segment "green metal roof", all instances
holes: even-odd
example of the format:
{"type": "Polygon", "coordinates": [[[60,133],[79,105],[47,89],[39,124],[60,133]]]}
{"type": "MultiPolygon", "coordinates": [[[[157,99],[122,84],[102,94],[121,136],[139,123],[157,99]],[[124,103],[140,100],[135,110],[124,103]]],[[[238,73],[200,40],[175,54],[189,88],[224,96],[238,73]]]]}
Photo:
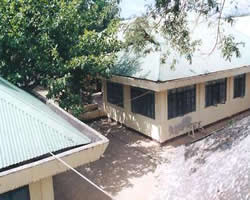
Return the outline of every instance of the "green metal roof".
{"type": "Polygon", "coordinates": [[[6,168],[43,156],[50,152],[54,152],[90,143],[90,139],[53,111],[45,104],[33,96],[9,83],[0,77],[0,170],[6,168]]]}

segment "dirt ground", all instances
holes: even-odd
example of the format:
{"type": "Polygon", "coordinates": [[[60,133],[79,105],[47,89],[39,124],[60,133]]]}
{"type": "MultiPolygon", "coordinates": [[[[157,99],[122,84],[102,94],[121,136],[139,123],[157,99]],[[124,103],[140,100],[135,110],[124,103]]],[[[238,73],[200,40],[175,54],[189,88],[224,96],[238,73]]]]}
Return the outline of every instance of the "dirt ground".
{"type": "MultiPolygon", "coordinates": [[[[89,124],[93,127],[106,136],[110,141],[109,145],[103,157],[99,160],[93,163],[78,168],[79,171],[110,194],[116,199],[123,200],[133,199],[140,200],[147,200],[149,194],[152,193],[153,183],[154,185],[153,175],[158,164],[160,163],[167,162],[158,155],[161,149],[159,144],[114,122],[110,123],[107,119],[102,119],[89,124]]],[[[94,188],[71,172],[66,172],[66,173],[55,176],[54,180],[55,198],[57,200],[109,200],[105,196],[94,188]]]]}
{"type": "MultiPolygon", "coordinates": [[[[156,142],[143,136],[136,132],[114,122],[110,122],[107,118],[92,122],[89,125],[97,130],[109,139],[110,143],[105,153],[101,159],[95,162],[78,168],[78,171],[87,177],[106,191],[117,200],[158,200],[187,199],[182,196],[177,197],[176,192],[180,186],[184,188],[180,180],[187,181],[191,181],[182,177],[180,179],[178,171],[180,169],[180,173],[186,174],[186,169],[181,167],[186,162],[181,162],[185,157],[195,158],[195,163],[203,163],[202,157],[196,157],[192,154],[197,151],[197,146],[189,145],[188,148],[186,144],[191,142],[195,139],[187,136],[176,139],[161,146],[156,142]],[[175,183],[172,181],[175,180],[177,184],[167,185],[166,181],[175,183]],[[168,193],[166,186],[170,187],[172,193],[168,193]],[[158,196],[161,191],[162,195],[158,196]],[[176,164],[172,165],[174,161],[176,164]]],[[[55,200],[110,200],[110,199],[86,182],[70,171],[54,177],[55,200]]],[[[230,119],[225,120],[205,129],[206,135],[225,126],[228,127],[237,120],[249,115],[249,111],[230,119]]],[[[216,139],[217,133],[207,138],[213,137],[219,143],[223,142],[220,137],[216,139]]],[[[196,139],[204,136],[204,133],[198,133],[196,139]]],[[[200,196],[196,198],[192,197],[194,199],[205,199],[200,196]]],[[[195,172],[199,170],[194,168],[191,171],[195,172]]],[[[208,141],[206,138],[200,141],[208,141]]],[[[187,170],[190,172],[189,166],[187,170]]],[[[199,142],[194,144],[199,145],[199,142]]],[[[181,190],[184,192],[187,190],[181,190]]]]}
{"type": "Polygon", "coordinates": [[[180,200],[184,199],[189,200],[199,199],[206,200],[250,200],[250,117],[248,117],[236,122],[232,122],[225,128],[204,139],[189,145],[183,145],[177,148],[170,155],[168,152],[164,152],[165,156],[169,159],[169,163],[157,167],[155,175],[157,179],[152,200],[165,200],[169,199],[180,200]]]}

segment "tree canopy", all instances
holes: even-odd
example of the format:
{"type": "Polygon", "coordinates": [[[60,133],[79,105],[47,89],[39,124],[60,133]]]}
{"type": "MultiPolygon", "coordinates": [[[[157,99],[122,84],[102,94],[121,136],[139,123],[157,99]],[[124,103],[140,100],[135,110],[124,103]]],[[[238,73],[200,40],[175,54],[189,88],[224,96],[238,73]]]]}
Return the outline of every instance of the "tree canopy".
{"type": "Polygon", "coordinates": [[[107,76],[107,69],[112,67],[115,57],[115,52],[117,52],[120,46],[116,38],[116,33],[118,25],[118,0],[20,0],[16,1],[10,0],[1,0],[0,5],[0,75],[19,86],[28,89],[32,89],[39,85],[46,86],[49,90],[48,98],[55,98],[64,109],[71,110],[75,115],[82,111],[82,104],[88,100],[83,98],[91,91],[91,84],[99,76],[107,76]]]}
{"type": "MultiPolygon", "coordinates": [[[[57,100],[62,108],[70,110],[76,115],[83,111],[83,104],[88,102],[88,97],[92,90],[92,84],[101,76],[108,77],[116,59],[117,52],[122,48],[132,47],[137,52],[147,53],[148,49],[143,48],[152,43],[156,51],[159,45],[152,36],[152,32],[160,32],[168,41],[169,49],[173,49],[181,54],[191,63],[193,54],[199,45],[199,41],[192,40],[188,24],[189,13],[195,13],[197,17],[201,16],[207,18],[212,15],[217,16],[215,22],[218,28],[216,47],[220,48],[225,59],[230,60],[233,55],[240,56],[239,45],[232,36],[224,34],[220,27],[223,19],[221,14],[226,0],[219,2],[215,0],[155,0],[155,4],[149,7],[148,12],[143,16],[139,17],[126,27],[125,34],[125,43],[121,44],[116,37],[119,29],[119,0],[5,0],[0,0],[0,75],[15,84],[26,89],[32,89],[40,85],[45,86],[49,89],[48,97],[57,100]],[[150,23],[149,19],[153,19],[155,23],[150,23]]],[[[232,18],[227,18],[226,22],[232,22],[232,18]]]]}
{"type": "MultiPolygon", "coordinates": [[[[174,50],[187,59],[191,64],[194,52],[196,51],[202,41],[192,39],[191,35],[191,31],[189,27],[190,16],[195,16],[197,21],[201,18],[208,20],[213,17],[213,23],[210,25],[217,27],[217,38],[215,42],[214,47],[208,54],[214,52],[212,51],[216,48],[220,49],[225,60],[231,60],[232,56],[240,57],[239,45],[244,45],[243,41],[236,41],[234,37],[223,32],[221,27],[223,23],[233,23],[233,18],[229,17],[223,20],[222,14],[226,0],[175,0],[155,0],[155,4],[148,6],[148,10],[146,14],[140,17],[137,17],[133,22],[128,25],[125,25],[125,29],[126,47],[132,47],[136,53],[141,53],[142,48],[146,49],[143,53],[149,53],[153,48],[148,49],[146,48],[150,43],[150,47],[154,46],[153,50],[159,50],[157,41],[154,40],[153,33],[161,33],[163,37],[165,37],[169,47],[169,49],[174,50]]],[[[175,62],[173,59],[173,65],[175,62]]]]}

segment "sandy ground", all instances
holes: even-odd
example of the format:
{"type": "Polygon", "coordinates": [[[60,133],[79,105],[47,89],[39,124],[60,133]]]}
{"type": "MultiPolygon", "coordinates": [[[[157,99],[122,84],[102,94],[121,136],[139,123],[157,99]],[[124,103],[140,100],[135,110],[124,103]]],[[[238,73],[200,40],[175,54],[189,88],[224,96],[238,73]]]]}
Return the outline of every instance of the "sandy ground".
{"type": "Polygon", "coordinates": [[[200,199],[209,200],[213,199],[224,200],[232,200],[239,199],[246,200],[250,199],[250,117],[247,117],[216,133],[205,139],[191,145],[181,146],[175,149],[171,154],[168,152],[164,152],[165,156],[169,159],[170,162],[157,167],[154,175],[158,176],[155,186],[153,198],[155,200],[166,200],[170,199],[179,200],[185,199],[186,200],[200,199]]]}
{"type": "MultiPolygon", "coordinates": [[[[194,144],[184,145],[194,140],[189,137],[182,137],[161,146],[157,143],[137,133],[114,122],[110,122],[106,119],[101,119],[88,124],[110,139],[110,143],[103,157],[99,160],[93,163],[78,168],[79,171],[110,194],[117,200],[184,200],[188,199],[197,200],[215,199],[228,200],[249,199],[250,179],[250,119],[249,117],[237,122],[227,120],[206,129],[209,132],[224,126],[228,127],[194,144]]],[[[84,181],[72,172],[67,172],[54,177],[55,200],[111,200],[93,187],[84,181]]],[[[234,119],[249,115],[249,112],[247,112],[234,119]]]]}
{"type": "MultiPolygon", "coordinates": [[[[110,143],[103,157],[99,160],[93,163],[78,168],[79,171],[106,191],[112,195],[115,199],[124,200],[134,199],[139,200],[149,200],[148,195],[153,193],[154,179],[153,175],[159,162],[165,162],[157,156],[160,146],[156,143],[126,128],[115,123],[109,123],[107,119],[102,119],[90,124],[110,139],[110,143]]],[[[105,196],[94,188],[71,172],[67,172],[56,176],[54,178],[55,200],[109,200],[105,196]]]]}

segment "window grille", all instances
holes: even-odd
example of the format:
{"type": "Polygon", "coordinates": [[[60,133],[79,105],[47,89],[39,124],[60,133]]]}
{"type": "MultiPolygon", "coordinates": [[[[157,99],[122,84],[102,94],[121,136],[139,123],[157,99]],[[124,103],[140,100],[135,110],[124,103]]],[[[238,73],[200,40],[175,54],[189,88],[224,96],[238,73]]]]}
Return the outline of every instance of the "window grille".
{"type": "Polygon", "coordinates": [[[191,86],[173,89],[168,91],[168,119],[171,119],[177,117],[182,116],[188,113],[193,112],[196,110],[196,86],[195,85],[191,86]]]}
{"type": "Polygon", "coordinates": [[[133,113],[137,113],[151,118],[155,119],[155,93],[152,91],[135,87],[131,87],[131,109],[133,113]]]}
{"type": "Polygon", "coordinates": [[[234,98],[243,97],[245,96],[246,84],[246,74],[242,74],[242,75],[235,76],[234,79],[234,98]]]}
{"type": "Polygon", "coordinates": [[[123,85],[118,83],[108,82],[107,83],[107,101],[112,104],[122,107],[124,106],[123,89],[123,85]]]}
{"type": "Polygon", "coordinates": [[[213,106],[218,104],[222,104],[226,102],[226,97],[227,91],[226,93],[227,85],[227,79],[225,78],[226,79],[221,79],[213,81],[210,81],[206,83],[206,107],[213,106]]]}
{"type": "Polygon", "coordinates": [[[10,191],[6,193],[0,194],[0,200],[30,200],[29,188],[28,186],[24,186],[26,187],[19,188],[15,190],[10,191]]]}

